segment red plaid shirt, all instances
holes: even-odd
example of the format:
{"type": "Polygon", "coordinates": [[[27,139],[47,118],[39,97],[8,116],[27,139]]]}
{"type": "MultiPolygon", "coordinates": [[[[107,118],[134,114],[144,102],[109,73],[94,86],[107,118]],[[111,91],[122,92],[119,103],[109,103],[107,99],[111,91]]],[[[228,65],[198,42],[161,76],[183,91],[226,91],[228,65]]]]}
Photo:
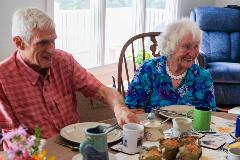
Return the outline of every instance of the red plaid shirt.
{"type": "Polygon", "coordinates": [[[17,52],[16,52],[8,59],[0,63],[0,85],[1,83],[0,92],[0,127],[3,129],[11,129],[16,127],[20,124],[26,126],[30,134],[33,134],[35,127],[40,127],[42,131],[42,137],[47,138],[59,133],[60,129],[68,125],[79,121],[79,114],[77,110],[77,104],[75,92],[80,91],[86,96],[93,96],[102,84],[94,76],[89,73],[80,65],[75,61],[71,55],[57,49],[54,54],[51,66],[47,76],[43,79],[39,74],[26,65],[17,52]]]}

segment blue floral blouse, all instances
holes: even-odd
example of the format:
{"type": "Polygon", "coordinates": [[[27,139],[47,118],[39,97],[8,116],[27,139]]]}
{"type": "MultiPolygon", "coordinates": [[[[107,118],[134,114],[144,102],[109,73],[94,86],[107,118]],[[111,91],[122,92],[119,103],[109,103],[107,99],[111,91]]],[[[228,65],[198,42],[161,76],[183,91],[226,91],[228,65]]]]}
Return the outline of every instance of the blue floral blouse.
{"type": "Polygon", "coordinates": [[[150,112],[152,108],[165,106],[172,105],[191,105],[201,107],[210,107],[214,112],[216,109],[216,104],[215,99],[212,79],[210,73],[206,70],[194,64],[189,68],[186,75],[180,84],[177,88],[173,88],[172,82],[170,78],[166,72],[166,62],[167,58],[164,56],[154,59],[148,60],[140,66],[136,72],[134,77],[128,89],[125,99],[125,103],[130,109],[137,108],[141,108],[145,109],[145,112],[150,112]]]}

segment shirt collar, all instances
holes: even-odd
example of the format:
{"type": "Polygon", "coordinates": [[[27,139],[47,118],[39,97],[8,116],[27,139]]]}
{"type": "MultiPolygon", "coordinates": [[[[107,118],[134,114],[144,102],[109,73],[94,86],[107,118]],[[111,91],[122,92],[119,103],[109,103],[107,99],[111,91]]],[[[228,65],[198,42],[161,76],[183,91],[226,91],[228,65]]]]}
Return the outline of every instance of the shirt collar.
{"type": "MultiPolygon", "coordinates": [[[[16,57],[16,58],[19,63],[18,63],[22,74],[30,80],[33,85],[37,85],[36,84],[39,78],[40,80],[41,76],[41,75],[28,66],[24,61],[21,56],[19,52],[17,50],[16,57]]],[[[50,68],[49,70],[46,77],[49,77],[50,73],[50,68]]]]}

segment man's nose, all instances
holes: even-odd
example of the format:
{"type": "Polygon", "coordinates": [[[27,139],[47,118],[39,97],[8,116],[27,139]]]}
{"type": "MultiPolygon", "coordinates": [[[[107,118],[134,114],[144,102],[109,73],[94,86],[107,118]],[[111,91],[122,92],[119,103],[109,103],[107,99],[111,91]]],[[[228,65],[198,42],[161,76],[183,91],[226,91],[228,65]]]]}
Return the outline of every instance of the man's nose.
{"type": "Polygon", "coordinates": [[[55,49],[55,42],[49,42],[48,46],[47,47],[47,51],[53,51],[51,50],[55,49]]]}

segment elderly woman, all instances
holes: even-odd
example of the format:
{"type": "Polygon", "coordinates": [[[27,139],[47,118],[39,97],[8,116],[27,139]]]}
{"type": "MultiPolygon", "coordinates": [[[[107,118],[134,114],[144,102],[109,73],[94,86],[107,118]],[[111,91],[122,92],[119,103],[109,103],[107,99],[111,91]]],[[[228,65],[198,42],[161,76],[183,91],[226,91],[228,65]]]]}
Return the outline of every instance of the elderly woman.
{"type": "Polygon", "coordinates": [[[214,94],[212,78],[209,72],[194,63],[199,53],[199,48],[201,41],[201,32],[199,28],[195,23],[188,19],[184,18],[167,26],[166,30],[160,36],[159,43],[159,47],[162,56],[158,58],[147,61],[140,66],[135,75],[129,87],[125,98],[125,102],[128,107],[132,109],[141,109],[146,112],[150,112],[152,108],[173,105],[190,105],[202,107],[208,107],[215,111],[216,105],[214,94]]]}

